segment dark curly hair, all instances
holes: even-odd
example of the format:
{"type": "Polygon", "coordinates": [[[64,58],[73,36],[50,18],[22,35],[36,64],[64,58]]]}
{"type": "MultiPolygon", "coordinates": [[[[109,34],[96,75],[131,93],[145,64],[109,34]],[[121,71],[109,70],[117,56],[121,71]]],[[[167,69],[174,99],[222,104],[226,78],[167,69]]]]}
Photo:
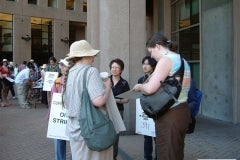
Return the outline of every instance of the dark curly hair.
{"type": "Polygon", "coordinates": [[[121,59],[117,58],[113,60],[112,60],[109,65],[110,70],[111,70],[112,64],[115,63],[116,63],[120,66],[121,70],[124,70],[124,63],[121,59]]]}

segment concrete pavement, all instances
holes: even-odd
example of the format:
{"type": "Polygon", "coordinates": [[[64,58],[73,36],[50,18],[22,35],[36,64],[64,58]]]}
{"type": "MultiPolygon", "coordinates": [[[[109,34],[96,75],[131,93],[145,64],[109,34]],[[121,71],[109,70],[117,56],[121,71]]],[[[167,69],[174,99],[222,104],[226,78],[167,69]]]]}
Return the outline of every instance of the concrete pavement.
{"type": "MultiPolygon", "coordinates": [[[[54,160],[53,144],[53,140],[46,138],[47,128],[47,124],[46,115],[48,110],[43,104],[37,104],[37,109],[22,109],[17,105],[17,101],[13,99],[11,107],[0,107],[0,160],[54,160]]],[[[234,125],[234,124],[199,116],[197,119],[196,132],[186,136],[185,145],[185,160],[210,159],[240,159],[240,125],[234,125]]],[[[119,155],[118,160],[143,160],[143,135],[126,135],[124,136],[120,136],[119,147],[119,155]]],[[[68,152],[67,156],[69,160],[70,153],[68,144],[68,152]]]]}

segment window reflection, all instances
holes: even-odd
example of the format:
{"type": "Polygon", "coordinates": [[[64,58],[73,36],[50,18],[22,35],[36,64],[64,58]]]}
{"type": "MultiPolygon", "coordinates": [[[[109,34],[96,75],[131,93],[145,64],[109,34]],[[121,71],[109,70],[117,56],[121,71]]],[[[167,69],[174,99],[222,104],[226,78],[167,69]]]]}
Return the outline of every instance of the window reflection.
{"type": "Polygon", "coordinates": [[[57,0],[48,0],[48,7],[52,7],[56,8],[57,6],[57,0]]]}
{"type": "Polygon", "coordinates": [[[87,2],[83,2],[83,12],[87,12],[87,2]]]}
{"type": "Polygon", "coordinates": [[[70,10],[74,10],[74,0],[66,0],[66,9],[70,10]]]}
{"type": "Polygon", "coordinates": [[[10,14],[6,14],[0,13],[0,50],[1,54],[0,58],[6,58],[10,60],[12,59],[13,47],[13,40],[12,35],[13,37],[12,19],[12,15],[10,14]]]}
{"type": "Polygon", "coordinates": [[[199,79],[199,73],[200,51],[200,40],[199,33],[200,35],[199,26],[199,0],[171,0],[172,4],[171,5],[171,29],[172,33],[171,37],[172,41],[178,42],[176,43],[180,46],[178,46],[179,53],[183,55],[185,59],[187,59],[191,67],[193,77],[197,83],[198,85],[199,79]]]}
{"type": "Polygon", "coordinates": [[[182,53],[187,60],[198,61],[200,57],[199,54],[200,49],[199,46],[200,41],[199,40],[199,0],[182,0],[180,1],[175,2],[177,3],[172,4],[171,13],[172,11],[172,16],[171,20],[172,24],[172,40],[178,43],[179,45],[179,52],[182,53]]]}
{"type": "Polygon", "coordinates": [[[28,0],[28,4],[37,4],[37,0],[28,0]]]}
{"type": "Polygon", "coordinates": [[[32,58],[35,59],[39,59],[39,62],[40,64],[45,62],[48,61],[48,57],[52,56],[53,54],[53,45],[52,47],[53,41],[53,36],[52,23],[52,19],[41,18],[35,17],[31,17],[31,30],[32,54],[32,58]]]}
{"type": "Polygon", "coordinates": [[[179,51],[180,53],[184,53],[184,57],[188,60],[199,60],[200,56],[199,58],[199,27],[197,27],[199,26],[195,27],[181,31],[179,33],[179,51]]]}
{"type": "Polygon", "coordinates": [[[175,30],[183,28],[199,23],[199,0],[188,0],[182,1],[184,0],[180,1],[179,1],[173,5],[172,6],[172,30],[175,30]]]}

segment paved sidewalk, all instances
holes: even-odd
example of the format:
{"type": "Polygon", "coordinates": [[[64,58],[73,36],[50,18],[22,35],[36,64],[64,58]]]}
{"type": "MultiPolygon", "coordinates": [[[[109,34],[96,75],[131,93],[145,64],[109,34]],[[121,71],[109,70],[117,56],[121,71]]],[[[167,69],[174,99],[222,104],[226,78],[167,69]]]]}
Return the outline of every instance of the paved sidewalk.
{"type": "MultiPolygon", "coordinates": [[[[21,109],[17,104],[17,100],[12,101],[13,105],[9,107],[0,107],[0,160],[54,160],[53,145],[53,140],[46,138],[47,128],[47,124],[46,115],[48,110],[43,104],[37,104],[37,109],[21,109]]],[[[240,159],[240,125],[236,125],[229,123],[204,117],[197,117],[197,124],[195,133],[186,136],[185,149],[185,160],[210,159],[240,159]]],[[[121,136],[119,143],[119,155],[118,160],[143,160],[143,136],[139,135],[131,135],[127,136],[121,136]]],[[[70,154],[68,145],[68,160],[70,154]]]]}

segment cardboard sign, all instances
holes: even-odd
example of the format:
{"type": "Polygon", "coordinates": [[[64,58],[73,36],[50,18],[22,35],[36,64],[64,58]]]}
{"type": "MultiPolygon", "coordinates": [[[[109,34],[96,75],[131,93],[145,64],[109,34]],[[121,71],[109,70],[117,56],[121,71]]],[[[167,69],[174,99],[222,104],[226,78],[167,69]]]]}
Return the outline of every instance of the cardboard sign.
{"type": "Polygon", "coordinates": [[[59,73],[57,72],[46,72],[45,75],[43,87],[43,91],[51,91],[51,89],[53,85],[55,80],[58,76],[59,73]]]}
{"type": "Polygon", "coordinates": [[[156,136],[155,131],[155,124],[152,118],[150,118],[146,115],[142,109],[140,102],[140,99],[136,99],[136,133],[138,134],[150,136],[154,137],[156,136]]]}
{"type": "Polygon", "coordinates": [[[60,93],[53,93],[52,101],[51,105],[51,109],[49,119],[48,126],[47,137],[50,138],[66,140],[69,140],[68,136],[65,133],[67,121],[66,112],[66,108],[63,108],[62,101],[62,94],[60,93]]]}

